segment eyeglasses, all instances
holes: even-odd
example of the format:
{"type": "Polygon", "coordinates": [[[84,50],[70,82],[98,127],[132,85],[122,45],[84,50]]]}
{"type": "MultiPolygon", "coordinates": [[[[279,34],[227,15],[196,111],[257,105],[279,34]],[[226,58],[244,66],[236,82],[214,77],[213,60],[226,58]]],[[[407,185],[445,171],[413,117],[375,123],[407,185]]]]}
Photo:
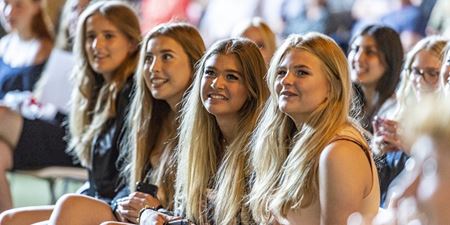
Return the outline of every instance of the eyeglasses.
{"type": "Polygon", "coordinates": [[[424,81],[430,84],[435,84],[439,79],[439,73],[440,73],[439,69],[431,68],[422,69],[414,67],[414,68],[408,70],[414,77],[415,78],[421,77],[425,80],[424,81]]]}

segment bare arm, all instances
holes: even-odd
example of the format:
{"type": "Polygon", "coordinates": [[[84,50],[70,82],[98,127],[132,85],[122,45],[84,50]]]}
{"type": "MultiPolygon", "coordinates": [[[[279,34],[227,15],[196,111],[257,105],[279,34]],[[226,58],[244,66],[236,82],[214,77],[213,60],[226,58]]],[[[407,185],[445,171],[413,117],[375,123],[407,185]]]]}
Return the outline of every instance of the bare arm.
{"type": "Polygon", "coordinates": [[[364,152],[358,145],[348,141],[336,141],[327,146],[321,154],[319,165],[319,193],[320,195],[321,225],[335,225],[346,224],[348,216],[357,211],[361,211],[363,204],[363,200],[371,190],[372,186],[372,175],[369,161],[364,152]]]}

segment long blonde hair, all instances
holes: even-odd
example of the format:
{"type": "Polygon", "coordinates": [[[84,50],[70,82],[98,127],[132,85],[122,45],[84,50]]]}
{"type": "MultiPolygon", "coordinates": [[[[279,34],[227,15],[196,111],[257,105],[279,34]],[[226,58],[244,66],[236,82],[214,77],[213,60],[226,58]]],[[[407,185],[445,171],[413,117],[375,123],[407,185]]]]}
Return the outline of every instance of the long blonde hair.
{"type": "Polygon", "coordinates": [[[348,66],[345,55],[336,43],[330,37],[317,33],[309,33],[305,35],[292,35],[288,37],[275,54],[270,65],[267,77],[267,81],[271,95],[266,105],[252,140],[252,151],[251,160],[254,172],[254,183],[249,198],[250,207],[257,222],[268,223],[273,220],[272,214],[285,218],[290,209],[309,206],[318,196],[318,170],[319,158],[322,151],[344,124],[352,124],[357,127],[349,116],[351,93],[351,84],[348,66]],[[320,59],[329,84],[329,94],[327,100],[314,110],[302,127],[298,131],[293,120],[278,109],[278,95],[275,89],[275,82],[277,74],[277,69],[283,59],[292,49],[299,49],[311,53],[320,59]]]}
{"type": "Polygon", "coordinates": [[[179,133],[179,144],[175,207],[177,212],[184,215],[198,224],[207,224],[208,222],[204,215],[207,214],[208,189],[213,188],[214,196],[211,202],[214,206],[214,218],[215,224],[236,224],[238,215],[246,209],[243,205],[245,194],[247,193],[246,184],[248,174],[246,168],[248,155],[247,146],[250,139],[250,135],[255,126],[258,115],[267,96],[268,92],[263,80],[266,68],[263,58],[257,47],[253,42],[243,39],[227,39],[216,43],[210,48],[199,63],[192,89],[183,105],[182,117],[179,133]],[[205,63],[212,55],[234,55],[242,67],[242,77],[249,94],[245,103],[239,111],[239,126],[236,131],[236,137],[226,149],[222,149],[222,135],[214,116],[208,113],[202,104],[201,97],[201,81],[205,68],[205,63]],[[218,152],[223,152],[223,158],[219,159],[218,152]]]}
{"type": "Polygon", "coordinates": [[[398,103],[397,108],[394,114],[394,119],[399,119],[404,112],[408,107],[410,105],[418,100],[417,98],[413,98],[414,95],[413,90],[413,80],[409,71],[411,71],[413,62],[418,53],[423,50],[428,51],[438,57],[441,62],[442,62],[445,53],[443,50],[448,40],[442,37],[438,36],[429,36],[419,41],[407,54],[405,59],[404,68],[402,75],[402,79],[399,85],[397,93],[396,92],[398,103]]]}
{"type": "MultiPolygon", "coordinates": [[[[129,151],[122,151],[126,154],[125,158],[129,161],[128,168],[124,174],[128,179],[131,190],[135,190],[135,183],[143,179],[145,175],[146,170],[150,164],[150,158],[161,129],[156,129],[161,122],[167,119],[171,109],[166,101],[154,99],[145,82],[145,61],[148,43],[152,39],[162,36],[171,38],[181,45],[189,60],[191,71],[194,74],[194,67],[196,63],[202,56],[205,51],[205,45],[197,29],[191,25],[184,23],[168,23],[159,25],[146,35],[141,48],[139,64],[135,78],[137,87],[132,101],[127,123],[129,133],[125,147],[129,151]]],[[[172,126],[172,131],[166,146],[160,158],[160,163],[156,168],[152,168],[152,182],[159,187],[158,198],[165,207],[171,207],[171,200],[174,194],[174,169],[171,164],[172,151],[177,143],[175,136],[178,125],[178,120],[175,121],[170,121],[170,126],[172,126]]]]}
{"type": "Polygon", "coordinates": [[[74,51],[77,62],[74,69],[75,87],[72,94],[72,103],[69,118],[70,140],[68,148],[68,152],[76,155],[83,165],[89,168],[91,167],[91,144],[95,136],[102,132],[105,123],[110,119],[116,117],[116,100],[122,88],[130,76],[134,73],[138,59],[138,45],[141,39],[140,29],[138,19],[136,15],[132,9],[124,3],[116,1],[100,1],[91,5],[81,14],[77,29],[77,34],[74,47],[74,51]],[[126,35],[130,42],[136,46],[121,65],[117,68],[111,81],[106,82],[100,74],[94,72],[88,61],[86,52],[84,47],[86,38],[86,20],[95,14],[99,14],[107,19],[126,35]]]}

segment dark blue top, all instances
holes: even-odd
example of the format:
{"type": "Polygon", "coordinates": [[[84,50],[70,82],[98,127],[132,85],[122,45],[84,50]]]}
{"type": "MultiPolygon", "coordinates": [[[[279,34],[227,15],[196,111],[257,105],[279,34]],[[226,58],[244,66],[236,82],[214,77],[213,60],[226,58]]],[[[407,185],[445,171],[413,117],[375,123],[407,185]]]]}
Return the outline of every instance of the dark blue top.
{"type": "Polygon", "coordinates": [[[114,201],[121,197],[127,196],[129,192],[124,181],[121,179],[119,170],[121,167],[118,162],[121,149],[121,143],[123,140],[125,132],[125,125],[126,115],[128,111],[133,85],[133,76],[130,77],[122,89],[119,94],[116,101],[116,106],[117,112],[115,117],[110,119],[106,123],[102,132],[93,139],[91,155],[92,159],[92,167],[89,171],[89,189],[84,192],[83,193],[104,201],[110,204],[114,204],[114,201]]]}
{"type": "Polygon", "coordinates": [[[7,92],[16,90],[23,91],[31,91],[36,83],[39,79],[44,68],[45,63],[21,67],[12,67],[4,62],[0,56],[0,99],[3,99],[7,92]]]}
{"type": "Polygon", "coordinates": [[[397,150],[399,151],[388,152],[381,156],[377,161],[378,172],[379,176],[380,188],[381,199],[380,204],[381,207],[386,208],[387,206],[386,202],[386,198],[388,194],[389,187],[395,178],[402,172],[409,157],[403,150],[397,150]]]}

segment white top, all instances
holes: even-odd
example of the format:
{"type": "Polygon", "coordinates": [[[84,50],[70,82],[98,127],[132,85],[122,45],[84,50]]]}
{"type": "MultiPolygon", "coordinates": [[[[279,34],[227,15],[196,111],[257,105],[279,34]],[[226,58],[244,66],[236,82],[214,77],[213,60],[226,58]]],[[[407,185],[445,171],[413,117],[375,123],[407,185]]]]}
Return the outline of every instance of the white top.
{"type": "Polygon", "coordinates": [[[4,62],[12,67],[21,67],[33,65],[36,56],[41,46],[39,39],[22,40],[16,32],[11,33],[6,35],[0,40],[0,56],[4,62]]]}

